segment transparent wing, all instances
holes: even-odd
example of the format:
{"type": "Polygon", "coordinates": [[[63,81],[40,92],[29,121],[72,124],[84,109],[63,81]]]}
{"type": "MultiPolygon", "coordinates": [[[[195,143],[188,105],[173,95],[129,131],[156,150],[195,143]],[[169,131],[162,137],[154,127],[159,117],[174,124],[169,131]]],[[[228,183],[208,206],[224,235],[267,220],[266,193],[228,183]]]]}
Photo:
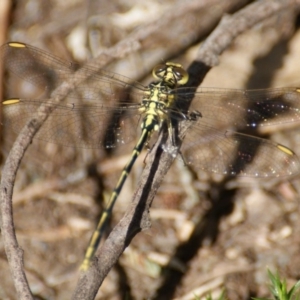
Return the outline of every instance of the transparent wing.
{"type": "Polygon", "coordinates": [[[175,91],[177,95],[179,106],[184,105],[192,98],[194,98],[189,108],[189,112],[196,111],[201,113],[204,122],[217,128],[254,128],[290,122],[300,121],[300,89],[292,87],[290,88],[266,89],[258,90],[243,90],[208,88],[201,88],[197,90],[197,93],[193,94],[193,90],[189,88],[181,88],[175,91]]]}
{"type": "Polygon", "coordinates": [[[289,149],[279,144],[263,139],[231,131],[226,131],[222,132],[212,127],[205,124],[201,124],[201,120],[199,120],[196,125],[192,126],[187,132],[181,149],[184,159],[187,164],[191,164],[194,168],[216,173],[236,176],[263,177],[276,177],[293,175],[299,173],[300,167],[300,163],[298,157],[289,149]]]}
{"type": "Polygon", "coordinates": [[[55,107],[53,111],[36,134],[35,138],[45,141],[55,143],[66,146],[74,146],[84,148],[96,148],[101,147],[112,148],[118,145],[124,144],[132,140],[136,135],[138,131],[138,123],[140,120],[140,116],[137,110],[139,106],[134,104],[118,108],[104,107],[106,106],[78,105],[73,104],[67,105],[55,105],[48,101],[20,99],[17,104],[4,105],[4,118],[3,123],[4,127],[7,132],[11,131],[18,133],[24,126],[28,120],[40,106],[48,106],[55,107]]]}
{"type": "Polygon", "coordinates": [[[116,73],[100,69],[95,66],[80,67],[79,65],[72,62],[65,61],[42,50],[26,44],[14,42],[3,44],[0,49],[0,56],[3,62],[4,67],[7,71],[12,73],[21,78],[38,86],[41,86],[50,91],[51,91],[57,87],[63,82],[69,80],[72,75],[82,87],[87,80],[92,90],[96,90],[100,88],[107,91],[109,94],[115,87],[124,88],[128,86],[134,87],[142,91],[146,89],[143,85],[137,82],[133,82],[131,79],[116,73]]]}

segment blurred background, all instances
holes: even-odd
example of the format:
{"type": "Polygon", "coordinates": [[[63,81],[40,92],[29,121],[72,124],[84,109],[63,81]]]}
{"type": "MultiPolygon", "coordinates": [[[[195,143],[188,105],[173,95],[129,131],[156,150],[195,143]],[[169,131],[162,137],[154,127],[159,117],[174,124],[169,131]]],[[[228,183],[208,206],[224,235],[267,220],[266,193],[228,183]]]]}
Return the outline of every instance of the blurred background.
{"type": "MultiPolygon", "coordinates": [[[[299,178],[263,179],[240,178],[228,179],[185,166],[181,159],[177,159],[165,178],[156,196],[150,211],[152,227],[136,236],[103,283],[96,299],[194,299],[195,295],[203,296],[210,291],[216,296],[225,288],[228,299],[249,299],[254,296],[260,297],[269,295],[267,268],[281,273],[291,285],[300,279],[299,240],[299,178]]],[[[19,41],[38,47],[66,61],[73,61],[81,65],[100,55],[99,66],[147,85],[151,80],[151,72],[154,65],[167,61],[175,61],[187,68],[195,59],[198,49],[225,14],[233,14],[252,2],[239,0],[199,1],[154,0],[150,1],[130,0],[90,1],[70,0],[59,1],[17,0],[0,7],[0,19],[7,21],[0,31],[0,41],[19,41]]],[[[131,154],[135,141],[114,149],[78,149],[34,140],[24,158],[15,183],[13,203],[16,232],[20,245],[24,250],[25,269],[32,292],[39,299],[68,299],[75,287],[78,270],[90,238],[105,204],[131,154]]],[[[211,69],[202,83],[202,87],[249,89],[299,86],[300,44],[299,18],[294,7],[263,21],[239,36],[220,57],[219,65],[211,69]]],[[[147,159],[146,149],[134,166],[115,207],[109,229],[121,219],[130,203],[147,159]]],[[[284,126],[279,125],[261,133],[261,135],[291,148],[300,156],[300,123],[294,122],[284,126]]],[[[0,299],[17,299],[11,278],[2,240],[0,238],[0,299]]],[[[5,73],[1,92],[4,99],[13,92],[23,97],[36,92],[21,78],[6,80],[5,73]]],[[[9,128],[2,128],[2,165],[17,134],[9,128]]]]}

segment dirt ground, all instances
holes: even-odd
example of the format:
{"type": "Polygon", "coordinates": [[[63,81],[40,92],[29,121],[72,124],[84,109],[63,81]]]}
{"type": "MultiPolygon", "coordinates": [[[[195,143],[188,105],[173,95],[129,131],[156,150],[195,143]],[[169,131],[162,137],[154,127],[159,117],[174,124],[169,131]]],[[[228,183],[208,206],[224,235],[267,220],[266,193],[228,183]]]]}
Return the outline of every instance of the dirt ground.
{"type": "MultiPolygon", "coordinates": [[[[229,300],[270,296],[267,270],[276,271],[285,278],[290,286],[300,279],[300,259],[299,176],[272,178],[235,177],[227,178],[221,174],[206,173],[194,163],[187,167],[179,156],[165,177],[150,210],[151,228],[137,234],[103,282],[95,299],[195,299],[211,292],[215,299],[224,289],[229,300]]],[[[21,164],[14,187],[13,210],[17,239],[24,252],[25,271],[34,299],[70,299],[77,282],[80,264],[99,217],[128,159],[140,132],[139,128],[131,128],[136,138],[124,146],[113,149],[76,149],[72,143],[65,147],[55,143],[47,143],[34,139],[21,164]]],[[[92,1],[69,0],[59,1],[17,0],[7,13],[9,24],[1,39],[5,41],[19,41],[38,47],[66,61],[74,61],[82,65],[90,59],[106,51],[109,58],[111,47],[130,36],[133,32],[163,19],[180,10],[185,1],[146,1],[130,0],[92,1]]],[[[300,29],[296,9],[289,9],[266,19],[238,36],[219,58],[219,64],[208,72],[201,87],[244,89],[295,87],[300,85],[299,73],[300,59],[300,29]]],[[[248,5],[247,1],[199,1],[186,1],[187,6],[197,2],[203,3],[204,8],[176,19],[133,44],[129,52],[114,52],[106,69],[147,84],[152,80],[150,75],[153,66],[166,61],[176,61],[186,68],[193,62],[199,48],[225,14],[234,13],[248,5]]],[[[262,129],[258,135],[289,147],[300,157],[300,118],[292,120],[284,115],[285,121],[262,129]]],[[[147,150],[144,150],[136,162],[113,211],[109,230],[121,219],[130,204],[147,160],[147,150]]],[[[18,299],[4,249],[3,239],[0,239],[0,299],[18,299]]],[[[39,93],[19,78],[7,81],[4,73],[3,97],[31,97],[39,93]]],[[[2,129],[2,166],[17,133],[5,125],[2,129]]],[[[215,126],[221,133],[228,129],[215,126]]],[[[295,105],[300,108],[300,96],[295,105]]]]}

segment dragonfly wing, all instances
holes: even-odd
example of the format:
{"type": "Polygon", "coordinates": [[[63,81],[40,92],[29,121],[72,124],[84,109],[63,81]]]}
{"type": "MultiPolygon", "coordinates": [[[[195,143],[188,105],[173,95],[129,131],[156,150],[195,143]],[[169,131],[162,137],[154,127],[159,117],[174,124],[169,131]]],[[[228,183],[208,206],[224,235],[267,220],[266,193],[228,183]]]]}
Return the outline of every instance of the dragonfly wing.
{"type": "Polygon", "coordinates": [[[210,126],[203,124],[198,124],[191,127],[187,132],[181,150],[186,163],[203,170],[210,172],[235,176],[262,177],[274,177],[295,175],[300,172],[300,163],[298,157],[289,149],[279,144],[263,139],[231,131],[226,131],[222,132],[210,126]]]}
{"type": "Polygon", "coordinates": [[[47,52],[27,44],[15,42],[3,44],[0,49],[0,56],[4,69],[27,81],[32,83],[36,86],[44,88],[49,91],[51,91],[57,87],[63,82],[69,80],[72,74],[78,83],[82,82],[86,80],[88,81],[92,78],[95,81],[100,81],[99,85],[103,86],[106,82],[110,87],[115,86],[122,88],[131,86],[141,90],[145,90],[145,87],[137,82],[133,83],[133,80],[124,76],[108,71],[101,69],[94,65],[84,67],[72,62],[65,61],[47,52]]]}
{"type": "Polygon", "coordinates": [[[4,116],[3,125],[7,133],[13,132],[19,133],[26,123],[34,114],[40,106],[54,107],[52,112],[37,133],[36,138],[44,141],[51,142],[66,146],[74,146],[84,148],[96,148],[101,147],[112,148],[118,145],[127,143],[135,138],[137,131],[133,130],[138,127],[138,123],[140,118],[137,110],[139,106],[135,105],[125,106],[118,108],[99,106],[78,105],[72,104],[65,105],[53,103],[47,101],[23,99],[19,99],[17,103],[5,105],[3,105],[4,116]]]}
{"type": "Polygon", "coordinates": [[[300,89],[291,87],[293,88],[263,89],[265,90],[239,90],[229,89],[207,88],[201,88],[194,94],[192,89],[188,88],[180,88],[176,90],[179,105],[184,105],[192,99],[193,99],[189,107],[189,112],[195,111],[200,112],[205,122],[212,124],[217,128],[239,129],[244,128],[254,129],[260,127],[286,123],[300,121],[300,89]]]}

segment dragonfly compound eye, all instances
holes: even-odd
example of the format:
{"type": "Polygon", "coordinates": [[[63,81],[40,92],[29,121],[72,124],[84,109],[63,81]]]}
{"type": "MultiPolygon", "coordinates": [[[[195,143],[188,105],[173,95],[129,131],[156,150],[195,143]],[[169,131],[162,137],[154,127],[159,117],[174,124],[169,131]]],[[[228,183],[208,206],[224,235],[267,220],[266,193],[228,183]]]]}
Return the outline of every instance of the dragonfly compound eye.
{"type": "Polygon", "coordinates": [[[189,77],[187,72],[180,66],[181,67],[174,67],[173,69],[173,73],[176,78],[177,82],[179,85],[183,85],[187,83],[189,77]]]}
{"type": "Polygon", "coordinates": [[[153,68],[152,75],[155,79],[159,79],[159,80],[163,78],[164,77],[166,73],[167,67],[165,64],[160,64],[158,65],[153,68]]]}

